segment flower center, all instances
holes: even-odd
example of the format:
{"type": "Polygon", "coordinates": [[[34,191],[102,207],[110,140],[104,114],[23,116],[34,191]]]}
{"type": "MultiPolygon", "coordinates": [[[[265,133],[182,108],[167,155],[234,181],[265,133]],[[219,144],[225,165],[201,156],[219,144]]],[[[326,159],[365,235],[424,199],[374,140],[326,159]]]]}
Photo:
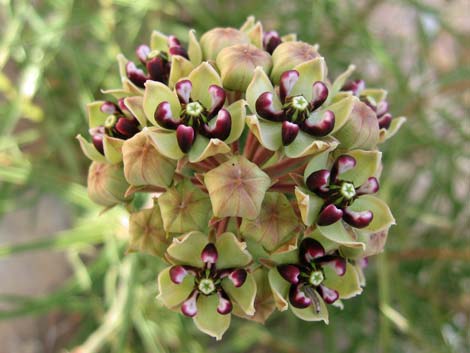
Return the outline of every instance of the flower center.
{"type": "Polygon", "coordinates": [[[202,106],[199,102],[191,102],[186,105],[186,113],[191,116],[196,117],[200,115],[203,111],[204,110],[202,106]]]}
{"type": "Polygon", "coordinates": [[[341,187],[340,193],[348,200],[353,198],[356,194],[355,188],[353,184],[348,182],[344,182],[341,187]]]}
{"type": "Polygon", "coordinates": [[[215,285],[212,279],[205,278],[200,281],[198,287],[199,291],[206,295],[208,295],[215,291],[215,285]]]}
{"type": "Polygon", "coordinates": [[[303,111],[307,109],[309,103],[308,102],[303,96],[297,96],[292,98],[292,105],[296,110],[303,111]]]}
{"type": "Polygon", "coordinates": [[[320,271],[312,271],[310,275],[309,281],[313,286],[317,286],[321,284],[323,282],[324,278],[324,276],[322,272],[320,271]]]}
{"type": "Polygon", "coordinates": [[[116,120],[116,116],[112,115],[109,115],[106,119],[104,123],[104,126],[109,129],[114,127],[115,124],[117,119],[116,120]]]}

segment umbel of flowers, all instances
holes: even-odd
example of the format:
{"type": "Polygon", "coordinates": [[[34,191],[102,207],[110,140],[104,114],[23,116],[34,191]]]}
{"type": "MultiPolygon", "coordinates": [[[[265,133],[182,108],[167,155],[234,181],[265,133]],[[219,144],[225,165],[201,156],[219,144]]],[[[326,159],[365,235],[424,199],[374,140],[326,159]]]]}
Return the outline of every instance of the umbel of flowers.
{"type": "Polygon", "coordinates": [[[267,31],[251,16],[240,28],[214,28],[198,37],[193,30],[183,39],[153,31],[149,44],[139,44],[133,57],[118,56],[122,87],[102,91],[106,99],[88,104],[89,137],[77,136],[83,152],[91,161],[88,178],[89,197],[106,208],[123,204],[130,213],[129,250],[150,253],[167,266],[158,275],[158,298],[163,305],[193,320],[200,330],[219,339],[229,327],[232,315],[262,323],[276,310],[290,310],[302,320],[328,322],[328,310],[333,307],[342,308],[344,301],[361,293],[365,283],[363,271],[367,258],[382,251],[390,228],[395,222],[387,204],[380,197],[381,145],[398,131],[406,118],[392,116],[385,90],[368,88],[362,80],[348,80],[355,68],[351,66],[336,78],[329,77],[326,62],[318,47],[298,40],[294,33],[282,36],[275,31],[267,31]]]}

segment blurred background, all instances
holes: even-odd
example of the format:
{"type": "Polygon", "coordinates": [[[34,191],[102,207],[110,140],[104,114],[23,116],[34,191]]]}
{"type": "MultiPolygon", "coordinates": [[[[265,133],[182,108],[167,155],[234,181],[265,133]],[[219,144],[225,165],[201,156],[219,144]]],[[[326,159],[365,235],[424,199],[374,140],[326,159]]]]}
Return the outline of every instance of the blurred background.
{"type": "Polygon", "coordinates": [[[459,353],[470,352],[470,48],[470,1],[416,0],[387,1],[373,0],[300,0],[296,1],[248,0],[226,1],[160,0],[0,0],[0,353],[99,352],[125,353],[234,352],[298,353],[305,352],[394,352],[459,353]],[[346,302],[344,310],[331,309],[329,325],[301,322],[289,314],[274,314],[264,326],[236,319],[220,344],[196,331],[191,321],[167,310],[156,303],[156,274],[161,264],[152,257],[139,254],[125,256],[126,226],[124,210],[115,209],[99,217],[100,209],[88,200],[85,185],[88,162],[81,152],[74,135],[87,132],[85,104],[102,96],[99,89],[119,86],[116,54],[121,52],[133,58],[136,45],[148,41],[153,28],[186,39],[187,28],[196,28],[198,35],[215,26],[240,26],[251,13],[264,22],[266,30],[277,29],[280,33],[297,32],[302,40],[320,44],[320,52],[326,57],[331,78],[353,63],[358,67],[355,78],[365,78],[369,86],[389,88],[392,114],[408,116],[408,123],[385,145],[382,196],[388,201],[399,224],[391,229],[385,253],[370,259],[365,293],[346,302]]]}

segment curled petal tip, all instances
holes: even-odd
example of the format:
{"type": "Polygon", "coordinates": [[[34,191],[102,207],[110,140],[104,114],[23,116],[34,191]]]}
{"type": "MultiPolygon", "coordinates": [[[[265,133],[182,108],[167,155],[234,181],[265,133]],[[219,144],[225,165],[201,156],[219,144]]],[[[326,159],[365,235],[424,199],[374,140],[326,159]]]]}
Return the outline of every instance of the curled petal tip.
{"type": "Polygon", "coordinates": [[[146,74],[133,63],[133,62],[129,61],[126,65],[126,73],[129,80],[137,86],[143,88],[146,86],[144,85],[148,78],[146,74]]]}
{"type": "Polygon", "coordinates": [[[299,268],[297,266],[289,264],[282,264],[284,265],[280,265],[277,267],[278,271],[283,278],[290,283],[294,285],[298,284],[299,282],[299,276],[301,272],[299,268]]]}
{"type": "Polygon", "coordinates": [[[194,130],[191,126],[187,126],[182,124],[177,127],[176,132],[177,141],[180,148],[183,153],[188,153],[194,143],[195,139],[195,134],[194,130]]]}
{"type": "Polygon", "coordinates": [[[244,269],[236,269],[229,274],[228,278],[231,280],[235,287],[240,287],[245,283],[247,276],[247,271],[244,269]]]}
{"type": "Polygon", "coordinates": [[[333,112],[327,109],[323,114],[320,120],[313,123],[308,119],[305,120],[302,125],[302,130],[314,136],[318,137],[322,137],[327,135],[333,130],[335,123],[335,116],[333,112]]]}
{"type": "Polygon", "coordinates": [[[272,92],[265,92],[260,95],[256,101],[256,111],[258,115],[265,119],[272,121],[284,121],[284,114],[282,110],[276,110],[274,106],[274,102],[273,101],[274,97],[272,92]]]}
{"type": "Polygon", "coordinates": [[[344,221],[351,225],[353,227],[358,228],[362,228],[366,227],[372,222],[373,218],[373,213],[369,210],[358,212],[353,211],[348,209],[345,209],[343,217],[344,221]]]}
{"type": "Polygon", "coordinates": [[[320,226],[327,226],[332,224],[340,220],[343,216],[343,211],[335,206],[334,204],[331,204],[327,206],[320,212],[317,223],[320,226]]]}
{"type": "Polygon", "coordinates": [[[384,115],[378,118],[379,128],[389,129],[392,119],[392,115],[389,113],[385,113],[384,115]]]}
{"type": "Polygon", "coordinates": [[[218,253],[216,248],[214,244],[212,243],[208,243],[202,251],[201,254],[201,259],[204,263],[209,264],[215,264],[217,260],[218,256],[218,253]]]}
{"type": "Polygon", "coordinates": [[[300,130],[298,125],[287,121],[282,122],[282,132],[281,130],[282,137],[282,141],[284,146],[287,146],[293,142],[297,136],[300,130]]]}
{"type": "Polygon", "coordinates": [[[151,50],[150,49],[147,45],[141,44],[143,45],[138,46],[136,50],[136,54],[141,63],[145,65],[147,61],[148,55],[149,55],[151,50]]]}

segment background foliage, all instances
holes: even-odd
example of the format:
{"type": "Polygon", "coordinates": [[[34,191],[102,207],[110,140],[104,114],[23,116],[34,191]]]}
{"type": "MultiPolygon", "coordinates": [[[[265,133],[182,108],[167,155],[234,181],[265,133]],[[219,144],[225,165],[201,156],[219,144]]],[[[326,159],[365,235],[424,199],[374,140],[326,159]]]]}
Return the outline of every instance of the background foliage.
{"type": "Polygon", "coordinates": [[[0,285],[0,320],[59,312],[71,323],[55,344],[38,352],[82,348],[81,352],[308,352],[314,347],[320,352],[470,352],[470,236],[469,229],[470,147],[468,50],[463,47],[469,39],[468,2],[407,0],[397,1],[365,1],[303,0],[282,2],[270,0],[179,0],[175,1],[151,0],[44,0],[40,1],[0,0],[0,171],[0,218],[20,208],[30,207],[45,194],[53,194],[66,204],[72,215],[71,228],[38,241],[0,246],[0,259],[43,249],[66,252],[72,270],[69,279],[49,295],[29,297],[14,295],[0,285]],[[301,39],[319,44],[334,77],[352,62],[359,68],[356,75],[365,78],[370,86],[382,86],[389,89],[393,115],[406,115],[409,119],[398,135],[385,146],[382,194],[389,202],[398,222],[391,231],[386,252],[371,260],[367,273],[368,285],[363,295],[348,301],[343,311],[332,310],[330,325],[304,323],[288,315],[275,315],[263,326],[236,319],[222,343],[216,343],[194,329],[192,322],[170,312],[156,303],[156,273],[161,264],[149,256],[137,254],[125,255],[125,212],[119,208],[98,217],[99,209],[88,200],[85,185],[88,162],[82,155],[74,136],[87,130],[84,104],[101,96],[100,89],[118,86],[116,54],[122,52],[131,57],[137,44],[147,41],[153,28],[185,38],[187,27],[195,28],[199,35],[213,26],[239,26],[250,13],[256,15],[270,29],[276,28],[281,33],[298,32],[301,39]]]}

